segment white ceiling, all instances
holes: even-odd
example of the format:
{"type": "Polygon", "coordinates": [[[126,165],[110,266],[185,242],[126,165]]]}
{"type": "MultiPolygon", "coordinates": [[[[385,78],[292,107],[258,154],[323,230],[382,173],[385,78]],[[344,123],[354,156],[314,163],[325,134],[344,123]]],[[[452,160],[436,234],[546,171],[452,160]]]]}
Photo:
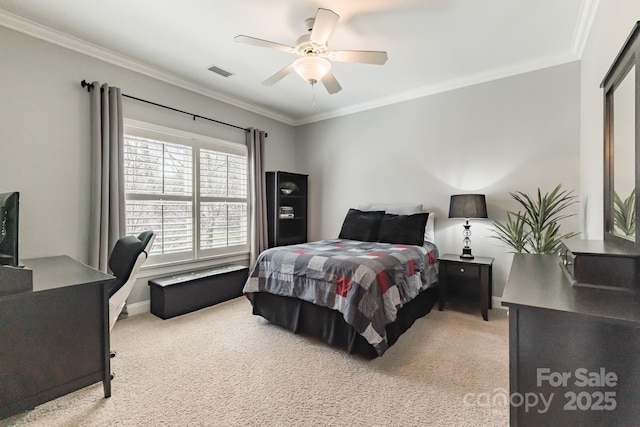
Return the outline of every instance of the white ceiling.
{"type": "Polygon", "coordinates": [[[54,0],[0,0],[0,24],[28,33],[242,107],[293,125],[298,125],[567,62],[579,59],[598,0],[225,0],[54,0]],[[344,90],[330,96],[322,85],[315,86],[315,108],[312,87],[294,72],[270,88],[260,83],[294,60],[295,55],[279,51],[236,43],[233,36],[242,34],[294,46],[298,37],[306,32],[304,19],[315,16],[318,7],[329,8],[341,16],[328,42],[332,50],[385,50],[390,58],[384,66],[334,62],[332,71],[344,90]],[[215,65],[234,74],[224,78],[207,70],[215,65]]]}

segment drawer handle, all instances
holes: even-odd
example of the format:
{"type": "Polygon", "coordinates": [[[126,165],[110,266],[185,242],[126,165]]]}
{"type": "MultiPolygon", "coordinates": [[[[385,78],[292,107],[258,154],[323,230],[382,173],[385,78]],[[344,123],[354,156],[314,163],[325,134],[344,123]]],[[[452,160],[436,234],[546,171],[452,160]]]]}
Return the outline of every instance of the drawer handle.
{"type": "Polygon", "coordinates": [[[465,272],[465,269],[464,268],[460,268],[460,272],[463,273],[465,272]]]}

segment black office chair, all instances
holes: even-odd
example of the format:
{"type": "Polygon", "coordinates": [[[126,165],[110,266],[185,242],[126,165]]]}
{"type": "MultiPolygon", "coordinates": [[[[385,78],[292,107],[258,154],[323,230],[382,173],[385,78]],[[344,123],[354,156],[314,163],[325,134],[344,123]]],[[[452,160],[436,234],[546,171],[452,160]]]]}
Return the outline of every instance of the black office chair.
{"type": "Polygon", "coordinates": [[[135,283],[139,269],[147,258],[155,237],[154,231],[145,231],[136,236],[126,236],[119,239],[116,243],[109,259],[109,267],[116,280],[109,292],[109,329],[111,330],[115,324],[135,283]]]}
{"type": "MultiPolygon", "coordinates": [[[[138,270],[147,258],[152,245],[155,239],[155,235],[153,231],[146,231],[141,233],[137,236],[126,236],[119,239],[116,243],[109,259],[109,268],[116,279],[109,292],[109,331],[113,328],[136,281],[138,270]]],[[[110,354],[111,359],[116,356],[116,352],[111,349],[110,354]]],[[[111,379],[115,377],[115,373],[111,373],[111,379]]]]}

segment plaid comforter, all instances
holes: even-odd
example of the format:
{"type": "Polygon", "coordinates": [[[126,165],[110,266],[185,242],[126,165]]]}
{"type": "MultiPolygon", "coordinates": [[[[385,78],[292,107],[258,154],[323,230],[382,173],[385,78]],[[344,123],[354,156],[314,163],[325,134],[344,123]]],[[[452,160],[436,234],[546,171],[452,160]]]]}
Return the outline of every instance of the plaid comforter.
{"type": "Polygon", "coordinates": [[[346,322],[353,327],[382,355],[388,347],[385,326],[395,321],[398,309],[437,281],[437,247],[426,241],[423,246],[415,246],[336,239],[272,248],[261,253],[244,287],[244,293],[264,292],[297,298],[341,312],[346,322]]]}

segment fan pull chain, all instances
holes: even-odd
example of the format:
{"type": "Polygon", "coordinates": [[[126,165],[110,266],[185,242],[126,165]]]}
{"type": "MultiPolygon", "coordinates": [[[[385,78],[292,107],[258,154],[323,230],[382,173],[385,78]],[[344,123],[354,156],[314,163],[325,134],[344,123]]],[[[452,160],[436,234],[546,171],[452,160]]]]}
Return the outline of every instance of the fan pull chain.
{"type": "Polygon", "coordinates": [[[312,93],[312,108],[315,109],[316,105],[316,97],[315,84],[311,83],[312,93]]]}

